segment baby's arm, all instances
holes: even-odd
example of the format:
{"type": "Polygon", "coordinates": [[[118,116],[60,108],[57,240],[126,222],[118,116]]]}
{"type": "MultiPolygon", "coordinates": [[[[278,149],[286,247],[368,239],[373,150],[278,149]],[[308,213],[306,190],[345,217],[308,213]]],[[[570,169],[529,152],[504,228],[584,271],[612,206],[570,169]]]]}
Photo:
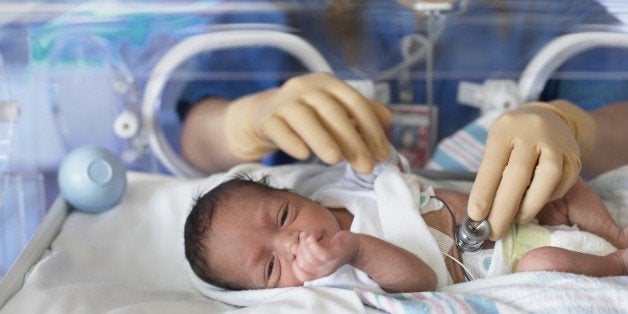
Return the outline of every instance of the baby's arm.
{"type": "Polygon", "coordinates": [[[382,240],[368,235],[353,233],[349,231],[341,231],[332,238],[328,246],[318,243],[312,234],[304,232],[300,235],[299,245],[293,248],[293,252],[297,256],[293,268],[295,275],[304,281],[323,277],[329,275],[345,264],[349,264],[365,272],[383,289],[388,292],[402,292],[431,291],[435,289],[437,284],[437,278],[433,270],[418,257],[406,250],[382,240]]]}

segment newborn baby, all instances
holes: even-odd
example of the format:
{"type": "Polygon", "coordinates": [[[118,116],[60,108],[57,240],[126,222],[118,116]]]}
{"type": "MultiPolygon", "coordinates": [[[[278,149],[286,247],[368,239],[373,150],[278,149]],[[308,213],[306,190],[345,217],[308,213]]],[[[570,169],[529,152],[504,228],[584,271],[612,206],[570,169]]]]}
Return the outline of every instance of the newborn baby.
{"type": "MultiPolygon", "coordinates": [[[[359,284],[371,280],[386,292],[403,292],[436,290],[438,283],[438,277],[430,262],[420,256],[377,236],[355,232],[353,226],[363,223],[363,217],[356,223],[357,211],[323,205],[291,191],[270,187],[265,180],[255,180],[244,177],[236,177],[222,183],[197,199],[185,224],[185,252],[192,269],[200,279],[215,286],[235,290],[298,286],[332,277],[341,280],[348,277],[337,273],[356,271],[359,284]]],[[[599,276],[627,275],[628,265],[628,231],[616,225],[596,193],[580,180],[564,198],[548,204],[538,216],[540,223],[550,225],[577,225],[582,230],[598,235],[619,249],[611,248],[608,253],[601,256],[548,246],[527,249],[506,262],[513,271],[552,270],[599,276]]],[[[452,237],[454,227],[459,225],[465,215],[467,195],[451,190],[413,187],[418,196],[417,206],[422,218],[436,238],[452,237]]],[[[452,258],[445,258],[446,269],[454,282],[464,281],[465,271],[460,264],[461,255],[455,245],[441,245],[441,251],[452,258]]],[[[515,225],[513,229],[519,238],[525,237],[527,225],[515,225]]],[[[500,247],[515,251],[517,239],[507,246],[500,247]]],[[[494,242],[487,241],[484,249],[490,249],[494,242]]],[[[434,239],[416,239],[416,241],[434,241],[434,239]]]]}

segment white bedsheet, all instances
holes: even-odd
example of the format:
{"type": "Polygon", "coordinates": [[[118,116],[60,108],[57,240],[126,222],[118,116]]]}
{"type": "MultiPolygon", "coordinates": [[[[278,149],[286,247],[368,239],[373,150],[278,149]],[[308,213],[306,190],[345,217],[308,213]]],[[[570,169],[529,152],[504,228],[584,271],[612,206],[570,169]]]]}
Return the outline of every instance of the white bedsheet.
{"type": "MultiPolygon", "coordinates": [[[[135,313],[139,312],[162,313],[211,313],[227,311],[289,313],[299,312],[322,313],[360,312],[380,310],[395,312],[425,312],[429,311],[450,312],[461,310],[487,312],[510,311],[607,311],[624,312],[628,307],[628,276],[605,278],[591,278],[577,275],[541,272],[518,274],[450,286],[436,292],[388,295],[364,291],[333,288],[291,288],[264,303],[245,308],[236,307],[205,298],[192,285],[187,273],[187,265],[183,253],[183,224],[193,196],[218,183],[222,176],[193,180],[138,173],[129,173],[129,189],[121,204],[112,210],[96,215],[77,212],[70,214],[61,231],[48,252],[27,276],[23,288],[2,308],[1,313],[135,313]]],[[[614,216],[625,226],[628,220],[628,166],[594,182],[593,187],[609,189],[601,194],[613,203],[614,216]]],[[[317,166],[301,166],[299,172],[289,166],[275,168],[282,180],[295,181],[318,171],[317,166]]]]}

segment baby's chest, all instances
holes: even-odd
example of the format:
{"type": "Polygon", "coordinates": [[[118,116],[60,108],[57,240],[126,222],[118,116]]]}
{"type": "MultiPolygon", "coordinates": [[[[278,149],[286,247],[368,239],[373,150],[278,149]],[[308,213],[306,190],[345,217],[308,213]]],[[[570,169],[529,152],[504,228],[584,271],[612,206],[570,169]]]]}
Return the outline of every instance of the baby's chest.
{"type": "MultiPolygon", "coordinates": [[[[461,262],[461,254],[454,242],[454,229],[457,224],[454,215],[445,206],[440,210],[434,211],[421,215],[428,226],[438,231],[433,233],[443,252],[446,253],[461,262]],[[447,238],[448,239],[443,239],[443,235],[447,238]],[[443,249],[444,246],[450,249],[443,249]],[[436,234],[440,231],[440,235],[436,234]]],[[[446,258],[443,255],[447,269],[453,280],[456,283],[464,281],[464,273],[462,268],[454,261],[450,258],[446,258]]]]}

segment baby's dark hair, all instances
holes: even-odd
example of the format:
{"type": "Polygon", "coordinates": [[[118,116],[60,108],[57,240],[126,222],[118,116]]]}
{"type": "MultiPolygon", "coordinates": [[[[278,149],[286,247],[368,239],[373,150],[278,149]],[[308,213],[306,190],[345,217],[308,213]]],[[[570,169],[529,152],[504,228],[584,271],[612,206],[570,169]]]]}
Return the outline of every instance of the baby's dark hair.
{"type": "Polygon", "coordinates": [[[206,259],[207,249],[203,241],[211,236],[211,226],[213,213],[223,200],[228,194],[242,188],[248,187],[262,190],[263,191],[272,191],[281,190],[271,187],[269,183],[271,177],[265,176],[258,179],[254,178],[248,174],[242,173],[238,173],[228,180],[223,182],[205,194],[198,196],[194,199],[192,209],[187,217],[184,229],[184,237],[185,255],[194,273],[202,280],[212,285],[226,289],[233,290],[241,290],[241,287],[237,287],[221,278],[211,266],[206,259]]]}

